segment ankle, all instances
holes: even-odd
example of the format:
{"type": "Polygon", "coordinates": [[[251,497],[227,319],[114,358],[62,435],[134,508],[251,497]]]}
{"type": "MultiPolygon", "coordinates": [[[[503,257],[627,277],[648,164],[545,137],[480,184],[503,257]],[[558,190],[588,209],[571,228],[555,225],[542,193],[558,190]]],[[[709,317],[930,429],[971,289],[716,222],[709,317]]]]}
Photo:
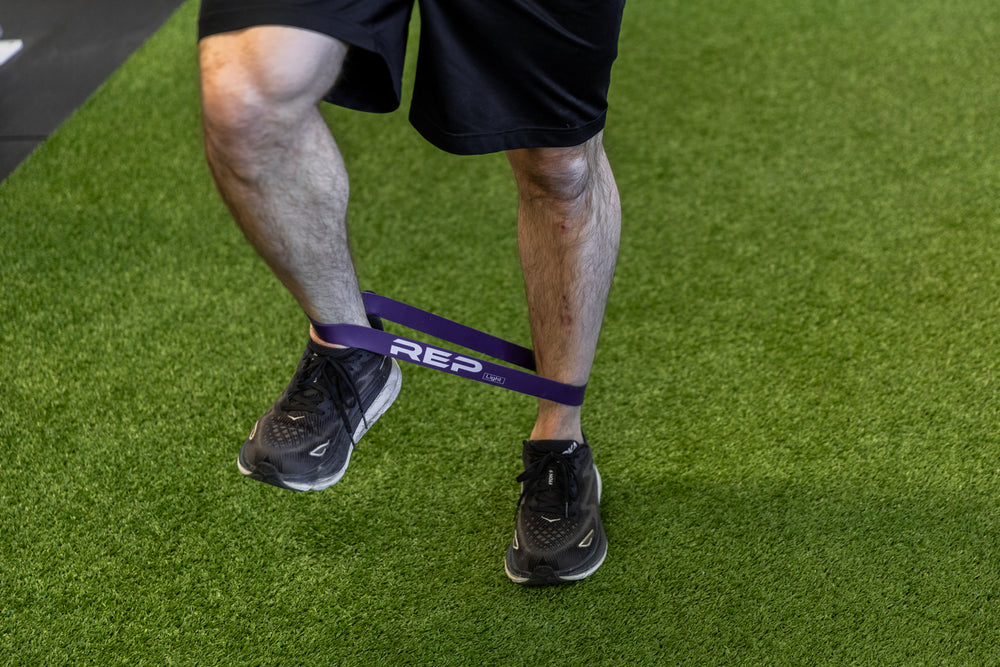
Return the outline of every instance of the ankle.
{"type": "Polygon", "coordinates": [[[579,429],[575,431],[571,430],[557,431],[541,431],[533,429],[529,440],[534,441],[546,440],[561,441],[573,441],[584,445],[585,441],[581,431],[579,429]]]}
{"type": "Polygon", "coordinates": [[[530,440],[574,440],[580,443],[584,442],[580,417],[579,407],[551,404],[552,407],[540,409],[538,418],[531,432],[530,440]]]}
{"type": "Polygon", "coordinates": [[[310,339],[316,344],[335,349],[346,349],[347,346],[329,342],[322,339],[311,324],[309,330],[310,339]]]}

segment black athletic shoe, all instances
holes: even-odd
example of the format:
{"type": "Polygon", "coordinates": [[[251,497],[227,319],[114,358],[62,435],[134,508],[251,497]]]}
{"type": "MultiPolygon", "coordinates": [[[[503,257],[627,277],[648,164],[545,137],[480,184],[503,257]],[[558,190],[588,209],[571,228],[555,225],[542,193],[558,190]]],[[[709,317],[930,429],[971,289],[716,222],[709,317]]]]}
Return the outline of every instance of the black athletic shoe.
{"type": "Polygon", "coordinates": [[[399,394],[402,373],[394,359],[356,348],[336,349],[317,344],[310,339],[291,382],[278,399],[257,422],[242,447],[238,459],[239,471],[254,479],[296,491],[321,490],[339,481],[346,470],[353,449],[364,433],[388,408],[399,394]]]}
{"type": "Polygon", "coordinates": [[[603,563],[607,550],[607,541],[600,517],[601,478],[594,464],[590,446],[572,441],[541,440],[524,442],[523,456],[525,472],[516,479],[522,483],[522,492],[518,505],[514,537],[505,557],[505,570],[510,579],[516,583],[528,585],[546,585],[573,582],[589,576],[603,563]]]}

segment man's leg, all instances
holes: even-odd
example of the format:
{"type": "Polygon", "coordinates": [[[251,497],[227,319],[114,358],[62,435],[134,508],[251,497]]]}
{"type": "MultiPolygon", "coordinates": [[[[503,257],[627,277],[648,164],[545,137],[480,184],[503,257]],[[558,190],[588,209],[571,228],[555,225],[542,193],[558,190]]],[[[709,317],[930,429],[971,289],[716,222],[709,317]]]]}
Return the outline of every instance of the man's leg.
{"type": "Polygon", "coordinates": [[[292,28],[269,26],[210,36],[201,41],[202,98],[206,154],[219,191],[247,238],[312,319],[323,322],[367,325],[349,249],[346,227],[348,177],[338,149],[317,105],[339,76],[347,46],[319,33],[292,28]]]}
{"type": "MultiPolygon", "coordinates": [[[[602,144],[602,134],[580,146],[556,149],[524,149],[507,152],[519,190],[519,247],[525,280],[534,349],[539,375],[564,383],[583,385],[588,381],[617,257],[621,219],[619,194],[602,144]]],[[[539,405],[538,417],[530,439],[571,439],[583,442],[580,408],[542,400],[539,405]]]]}
{"type": "MultiPolygon", "coordinates": [[[[587,384],[617,257],[620,228],[620,201],[599,135],[581,146],[562,149],[524,149],[508,152],[519,190],[519,245],[525,279],[537,369],[542,376],[569,384],[587,384]]],[[[505,556],[505,571],[514,583],[544,585],[577,581],[590,575],[602,565],[607,551],[607,540],[600,516],[601,481],[589,446],[583,437],[580,408],[541,400],[535,425],[521,452],[525,472],[517,478],[522,485],[514,536],[505,556]]]]}
{"type": "MultiPolygon", "coordinates": [[[[335,82],[343,64],[346,46],[335,39],[306,30],[269,26],[209,36],[201,41],[200,54],[206,154],[219,190],[245,235],[310,317],[319,322],[368,325],[349,249],[346,226],[348,179],[340,154],[317,105],[335,82]]],[[[356,442],[393,402],[400,389],[400,371],[394,360],[362,350],[330,348],[310,327],[310,338],[290,384],[252,429],[239,454],[238,467],[245,475],[278,486],[298,491],[323,489],[337,482],[345,472],[356,442]]]]}

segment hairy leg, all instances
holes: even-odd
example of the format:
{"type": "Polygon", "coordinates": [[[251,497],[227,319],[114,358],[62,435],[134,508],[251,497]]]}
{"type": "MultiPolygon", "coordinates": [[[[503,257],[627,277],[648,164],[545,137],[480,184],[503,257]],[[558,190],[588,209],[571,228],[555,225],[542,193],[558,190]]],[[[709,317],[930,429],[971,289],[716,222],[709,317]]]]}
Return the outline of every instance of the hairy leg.
{"type": "MultiPolygon", "coordinates": [[[[525,281],[532,335],[539,375],[565,383],[584,386],[589,378],[617,257],[621,219],[619,194],[599,134],[583,145],[571,148],[522,149],[507,152],[519,190],[518,242],[525,281]]],[[[582,439],[580,408],[541,400],[537,417],[531,439],[582,439]]]]}
{"type": "Polygon", "coordinates": [[[349,247],[346,224],[348,178],[340,152],[318,108],[319,101],[333,85],[341,69],[347,47],[339,41],[314,32],[279,26],[265,26],[207,37],[200,42],[203,117],[206,155],[219,191],[246,237],[310,317],[321,322],[367,324],[349,247]]]}

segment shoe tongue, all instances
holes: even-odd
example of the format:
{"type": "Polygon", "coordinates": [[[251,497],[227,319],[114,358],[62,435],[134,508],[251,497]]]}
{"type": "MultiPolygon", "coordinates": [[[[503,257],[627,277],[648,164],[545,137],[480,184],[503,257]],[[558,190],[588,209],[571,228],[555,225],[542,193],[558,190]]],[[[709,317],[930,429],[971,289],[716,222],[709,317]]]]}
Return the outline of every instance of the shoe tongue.
{"type": "MultiPolygon", "coordinates": [[[[566,513],[567,491],[566,484],[571,483],[566,478],[566,471],[553,461],[539,472],[539,476],[535,482],[535,497],[531,504],[534,511],[553,516],[561,516],[566,513]]],[[[538,461],[548,453],[569,456],[578,450],[581,445],[575,440],[535,440],[525,441],[526,467],[532,461],[538,461]]]]}

